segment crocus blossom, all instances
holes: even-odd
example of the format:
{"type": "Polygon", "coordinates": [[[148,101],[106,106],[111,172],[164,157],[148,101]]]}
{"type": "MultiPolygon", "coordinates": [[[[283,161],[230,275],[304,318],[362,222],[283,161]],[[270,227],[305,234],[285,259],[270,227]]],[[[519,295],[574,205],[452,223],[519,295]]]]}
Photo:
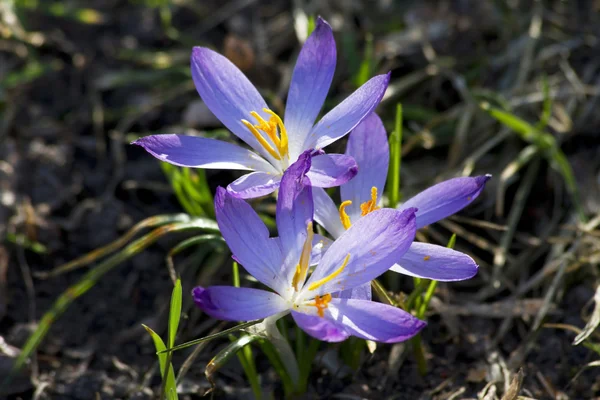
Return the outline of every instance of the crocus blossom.
{"type": "MultiPolygon", "coordinates": [[[[373,112],[350,133],[346,154],[356,160],[359,170],[355,178],[340,187],[342,202],[338,209],[324,189],[314,188],[315,220],[321,225],[335,238],[339,237],[352,226],[381,207],[383,190],[387,177],[389,154],[387,135],[381,119],[373,112]]],[[[391,270],[415,277],[446,281],[456,281],[472,278],[477,272],[478,266],[471,257],[463,253],[441,246],[424,243],[414,242],[403,256],[390,265],[391,270]]],[[[416,225],[417,229],[453,214],[472,202],[481,192],[490,175],[483,176],[454,178],[435,185],[411,198],[399,207],[400,211],[416,207],[416,225]]],[[[354,298],[370,298],[370,286],[366,285],[348,295],[354,298]]],[[[320,238],[325,251],[330,242],[327,238],[320,238]]]]}
{"type": "Polygon", "coordinates": [[[227,190],[239,198],[252,198],[266,195],[277,189],[284,171],[306,150],[313,150],[312,168],[307,174],[312,185],[318,187],[331,187],[338,186],[352,178],[357,173],[356,164],[350,156],[339,154],[326,154],[317,151],[344,136],[372,112],[379,103],[389,83],[389,74],[379,75],[372,78],[324,116],[318,123],[314,123],[322,107],[332,81],[336,63],[336,47],[331,27],[319,17],[314,31],[306,41],[299,54],[293,73],[287,99],[284,120],[268,107],[259,92],[236,66],[223,56],[207,48],[194,47],[191,58],[192,77],[198,92],[209,109],[230,131],[254,150],[249,150],[227,142],[206,138],[172,134],[147,136],[136,140],[134,144],[140,145],[157,158],[175,165],[187,167],[228,169],[252,171],[231,183],[227,190]]]}
{"type": "Polygon", "coordinates": [[[309,334],[318,339],[333,342],[344,340],[350,335],[386,343],[406,340],[420,331],[426,323],[399,308],[368,300],[340,298],[334,294],[366,284],[387,270],[410,246],[414,238],[416,226],[415,208],[408,208],[402,211],[391,209],[376,210],[355,223],[334,241],[309,276],[313,243],[313,213],[312,190],[308,176],[311,163],[310,152],[305,152],[283,175],[276,210],[276,221],[279,237],[270,239],[268,230],[259,217],[245,201],[234,196],[222,188],[218,188],[215,200],[215,209],[218,225],[235,259],[254,277],[268,287],[270,291],[252,288],[222,286],[196,287],[193,291],[194,302],[210,316],[223,320],[248,321],[266,318],[275,319],[291,313],[296,323],[309,334]]]}

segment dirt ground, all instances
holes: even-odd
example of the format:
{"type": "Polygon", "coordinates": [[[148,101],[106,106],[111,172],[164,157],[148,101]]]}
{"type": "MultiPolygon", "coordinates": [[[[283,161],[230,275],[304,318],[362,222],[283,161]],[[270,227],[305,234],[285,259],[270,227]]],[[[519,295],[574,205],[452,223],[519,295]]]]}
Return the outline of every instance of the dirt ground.
{"type": "MultiPolygon", "coordinates": [[[[192,45],[211,46],[234,60],[275,107],[283,104],[306,15],[323,15],[334,27],[338,49],[338,67],[326,109],[332,107],[354,89],[361,75],[393,71],[390,87],[378,110],[391,132],[397,102],[405,107],[401,194],[406,198],[437,181],[466,173],[495,175],[481,197],[459,215],[423,231],[419,239],[445,244],[452,233],[458,233],[457,249],[473,255],[481,266],[479,276],[463,283],[439,284],[423,337],[430,372],[420,377],[408,344],[380,345],[372,355],[365,353],[357,370],[348,369],[335,354],[340,345],[320,347],[305,398],[370,399],[518,399],[510,384],[521,368],[524,374],[520,396],[537,399],[600,399],[600,370],[592,364],[600,354],[583,345],[573,346],[574,328],[582,329],[591,317],[599,276],[600,230],[592,223],[599,212],[600,116],[600,6],[599,2],[458,0],[428,1],[215,1],[103,0],[50,2],[17,0],[0,5],[0,324],[0,381],[7,376],[26,340],[58,297],[100,261],[50,278],[42,274],[113,241],[144,218],[183,211],[159,163],[130,142],[140,136],[160,132],[208,131],[210,135],[230,138],[200,100],[192,84],[188,63],[192,45]],[[501,105],[533,125],[546,118],[540,129],[553,137],[573,169],[577,196],[550,154],[494,120],[479,106],[484,102],[501,105]],[[591,225],[587,230],[579,221],[576,198],[591,225]],[[542,117],[548,102],[549,118],[542,117]]],[[[141,323],[164,335],[172,285],[165,262],[168,251],[191,234],[179,233],[166,237],[112,269],[54,320],[48,333],[25,368],[0,390],[0,399],[157,399],[160,381],[154,348],[141,323]]],[[[175,258],[175,267],[183,278],[185,316],[177,342],[204,336],[222,326],[194,309],[188,294],[194,285],[231,282],[228,253],[205,247],[190,249],[175,258]]],[[[220,339],[206,344],[179,385],[181,399],[199,399],[211,387],[203,372],[207,362],[228,343],[220,339]]],[[[215,374],[214,398],[252,398],[252,391],[235,357],[215,374]]],[[[263,392],[280,399],[284,395],[277,375],[258,347],[254,349],[263,392]]],[[[235,172],[207,171],[210,188],[232,181],[235,172]]],[[[411,280],[386,278],[395,295],[411,291],[411,280]]],[[[177,369],[191,353],[174,353],[177,369]]],[[[597,331],[587,342],[599,343],[597,331]]]]}

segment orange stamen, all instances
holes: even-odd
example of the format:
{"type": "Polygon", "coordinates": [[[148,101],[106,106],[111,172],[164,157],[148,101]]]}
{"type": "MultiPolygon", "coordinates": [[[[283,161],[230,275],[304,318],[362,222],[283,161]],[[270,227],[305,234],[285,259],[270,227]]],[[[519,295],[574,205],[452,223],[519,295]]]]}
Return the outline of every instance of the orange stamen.
{"type": "Polygon", "coordinates": [[[361,211],[361,215],[364,216],[375,210],[379,209],[381,208],[377,206],[377,188],[372,186],[371,191],[371,200],[365,202],[360,205],[361,211]]]}

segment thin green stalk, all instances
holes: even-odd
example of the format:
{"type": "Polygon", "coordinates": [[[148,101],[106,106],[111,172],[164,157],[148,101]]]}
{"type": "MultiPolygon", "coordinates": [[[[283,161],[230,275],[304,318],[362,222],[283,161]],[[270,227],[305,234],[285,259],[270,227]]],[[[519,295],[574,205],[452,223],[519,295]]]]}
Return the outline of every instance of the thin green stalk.
{"type": "Polygon", "coordinates": [[[394,131],[390,137],[390,161],[388,186],[389,190],[388,195],[390,208],[396,208],[401,198],[400,193],[400,181],[401,157],[402,127],[403,116],[402,111],[402,105],[398,102],[396,110],[395,127],[394,131]]]}
{"type": "MultiPolygon", "coordinates": [[[[258,400],[262,399],[262,387],[261,389],[259,378],[250,345],[245,345],[237,355],[237,356],[249,382],[255,397],[258,400]]],[[[238,263],[234,261],[232,267],[232,271],[233,287],[240,287],[240,282],[239,267],[238,263]]]]}
{"type": "Polygon", "coordinates": [[[396,302],[389,296],[387,292],[383,286],[379,281],[375,279],[375,280],[371,281],[371,286],[373,290],[381,301],[385,303],[393,306],[397,306],[396,302]]]}
{"type": "Polygon", "coordinates": [[[254,395],[255,399],[259,400],[263,398],[262,387],[261,389],[259,377],[254,360],[252,351],[251,347],[248,343],[237,354],[238,359],[241,365],[250,384],[252,391],[254,395]]]}
{"type": "Polygon", "coordinates": [[[281,379],[284,391],[284,397],[289,398],[295,393],[296,389],[292,379],[288,373],[285,366],[280,358],[278,353],[276,349],[272,343],[267,339],[260,339],[259,343],[263,352],[268,358],[270,363],[278,374],[281,379]]]}
{"type": "Polygon", "coordinates": [[[411,342],[415,359],[417,363],[417,367],[419,374],[423,376],[427,374],[427,363],[423,349],[421,341],[421,335],[419,334],[411,338],[411,342]]]}
{"type": "MultiPolygon", "coordinates": [[[[430,281],[426,279],[419,279],[418,281],[419,287],[414,290],[411,296],[416,293],[416,304],[415,309],[417,310],[416,317],[420,319],[424,319],[428,306],[437,286],[438,281],[432,280],[430,281]],[[427,289],[421,302],[421,294],[423,289],[427,284],[427,289]]],[[[427,362],[424,353],[420,334],[418,334],[411,339],[411,342],[419,373],[424,376],[427,372],[427,362]]],[[[456,234],[453,234],[449,240],[447,246],[448,248],[453,249],[456,241],[456,234]]]]}
{"type": "Polygon", "coordinates": [[[233,264],[233,272],[232,270],[233,278],[233,286],[236,287],[240,287],[239,264],[238,266],[238,263],[234,261],[233,264]]]}

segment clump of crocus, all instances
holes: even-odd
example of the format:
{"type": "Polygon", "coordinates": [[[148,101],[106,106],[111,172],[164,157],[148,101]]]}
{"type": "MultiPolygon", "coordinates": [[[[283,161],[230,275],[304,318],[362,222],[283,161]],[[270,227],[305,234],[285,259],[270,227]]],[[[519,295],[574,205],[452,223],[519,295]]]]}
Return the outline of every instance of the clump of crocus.
{"type": "Polygon", "coordinates": [[[271,238],[265,225],[251,207],[244,201],[235,197],[222,188],[218,188],[215,200],[215,209],[218,225],[235,259],[253,276],[272,290],[224,286],[198,287],[193,290],[193,297],[199,307],[214,318],[237,321],[248,321],[266,318],[277,319],[290,313],[297,324],[309,334],[318,339],[331,342],[344,340],[350,335],[365,339],[386,343],[402,341],[415,336],[426,324],[400,308],[368,300],[340,298],[337,293],[363,285],[383,273],[407,251],[413,241],[416,228],[415,208],[409,208],[402,211],[391,209],[375,210],[354,223],[331,244],[314,269],[309,273],[313,243],[313,211],[312,190],[308,175],[311,164],[310,150],[300,155],[298,161],[289,167],[283,175],[277,203],[276,220],[279,238],[271,238]]]}
{"type": "MultiPolygon", "coordinates": [[[[348,229],[374,211],[379,210],[382,204],[382,195],[387,177],[389,157],[389,149],[387,135],[381,120],[374,112],[359,124],[349,135],[346,154],[356,160],[359,170],[358,174],[351,180],[340,187],[342,202],[338,208],[323,189],[314,188],[313,195],[315,206],[315,220],[335,238],[340,237],[348,229]]],[[[463,253],[438,245],[414,242],[401,258],[390,264],[391,270],[397,272],[415,277],[444,281],[457,281],[472,278],[477,272],[478,266],[471,257],[463,253]]],[[[420,193],[399,206],[399,210],[416,209],[416,228],[418,229],[454,214],[472,202],[482,191],[490,175],[454,178],[435,185],[420,193]]],[[[370,286],[366,285],[353,291],[352,297],[370,298],[370,286]]],[[[321,238],[325,251],[330,242],[327,238],[321,238]]]]}
{"type": "Polygon", "coordinates": [[[334,187],[346,182],[356,174],[356,164],[352,158],[341,154],[321,154],[321,149],[344,136],[372,112],[381,100],[389,81],[389,74],[375,76],[315,123],[331,84],[336,64],[336,48],[332,30],[326,22],[319,18],[314,31],[306,41],[300,53],[293,72],[283,119],[269,108],[257,90],[237,67],[221,55],[207,48],[194,47],[191,58],[192,76],[198,92],[209,109],[230,131],[252,148],[254,152],[230,143],[206,138],[172,134],[143,137],[134,142],[159,159],[177,165],[187,167],[224,169],[255,171],[242,176],[228,186],[228,191],[239,198],[253,198],[271,193],[279,186],[283,173],[305,150],[310,150],[314,155],[311,168],[307,174],[313,187],[334,187]]]}

